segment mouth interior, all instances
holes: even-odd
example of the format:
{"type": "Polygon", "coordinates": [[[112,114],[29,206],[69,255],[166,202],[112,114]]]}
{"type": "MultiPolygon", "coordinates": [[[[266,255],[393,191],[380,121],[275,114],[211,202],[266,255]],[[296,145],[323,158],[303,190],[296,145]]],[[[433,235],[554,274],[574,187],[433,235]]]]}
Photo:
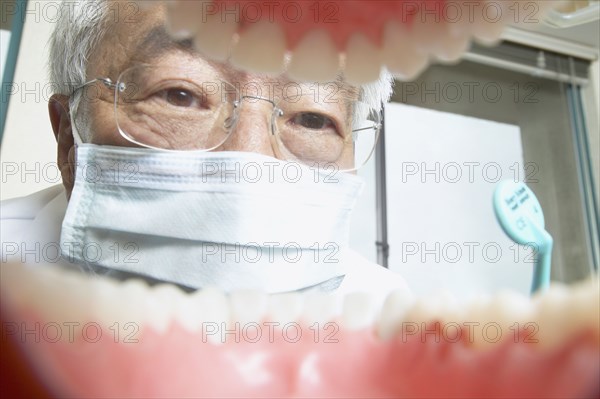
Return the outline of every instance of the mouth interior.
{"type": "MultiPolygon", "coordinates": [[[[235,292],[228,296],[216,289],[187,293],[169,283],[150,286],[136,278],[118,282],[109,278],[78,275],[45,265],[32,269],[13,264],[1,265],[2,324],[3,364],[22,361],[29,382],[41,381],[48,395],[83,397],[327,397],[598,397],[600,393],[599,291],[597,277],[573,287],[556,287],[533,299],[506,296],[458,306],[445,298],[425,298],[416,302],[401,293],[392,293],[382,307],[372,306],[368,296],[358,294],[344,298],[311,294],[267,295],[256,292],[235,292]]],[[[198,21],[172,10],[170,26],[196,33],[193,42],[208,55],[229,57],[242,68],[274,73],[285,67],[285,52],[291,50],[290,76],[308,80],[331,80],[342,66],[350,82],[363,83],[376,79],[383,64],[401,79],[412,79],[432,61],[455,62],[467,49],[471,38],[489,43],[497,40],[511,13],[493,23],[479,19],[470,24],[461,22],[418,22],[419,9],[406,21],[406,2],[363,2],[366,8],[339,8],[340,2],[331,1],[321,10],[324,21],[336,8],[345,16],[332,24],[321,24],[327,35],[307,38],[314,27],[286,22],[269,31],[272,44],[262,54],[261,35],[255,35],[246,20],[233,27],[215,24],[202,28],[187,25],[198,21]],[[255,53],[229,48],[234,35],[247,48],[255,48],[255,53]],[[378,16],[388,14],[398,18],[387,25],[378,16]]],[[[485,9],[492,1],[472,1],[469,7],[485,9]]],[[[13,382],[2,378],[3,389],[13,382]]],[[[533,3],[522,2],[521,12],[533,3]]],[[[547,2],[534,2],[542,9],[547,2]]]]}

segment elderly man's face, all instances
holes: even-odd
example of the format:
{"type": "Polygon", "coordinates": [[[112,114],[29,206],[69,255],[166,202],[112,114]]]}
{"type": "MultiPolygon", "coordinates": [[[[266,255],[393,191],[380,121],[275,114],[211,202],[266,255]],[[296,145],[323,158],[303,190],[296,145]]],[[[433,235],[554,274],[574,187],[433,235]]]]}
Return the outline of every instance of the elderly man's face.
{"type": "MultiPolygon", "coordinates": [[[[294,83],[282,76],[276,77],[246,73],[227,64],[209,61],[196,51],[190,41],[176,41],[170,38],[165,29],[165,10],[160,6],[145,12],[140,11],[133,18],[124,11],[125,4],[116,2],[110,6],[117,7],[112,11],[111,24],[103,41],[93,52],[88,65],[87,78],[107,77],[115,83],[124,71],[133,71],[126,76],[136,82],[134,91],[140,92],[139,84],[149,85],[153,96],[151,103],[147,93],[137,93],[128,98],[128,90],[123,93],[119,110],[115,112],[114,91],[98,82],[85,88],[84,99],[78,112],[83,114],[83,118],[78,118],[77,130],[94,144],[125,146],[137,146],[119,133],[119,127],[135,139],[142,137],[149,146],[174,149],[196,149],[202,147],[201,134],[216,134],[204,123],[195,123],[200,119],[188,117],[190,108],[196,106],[186,86],[199,87],[204,83],[221,88],[217,96],[221,103],[232,102],[240,96],[257,96],[313,112],[309,117],[308,123],[332,131],[347,130],[351,120],[351,98],[355,90],[338,84],[320,85],[294,83]],[[228,82],[237,89],[232,92],[224,89],[222,82],[228,82]],[[180,84],[162,87],[165,83],[177,80],[180,84]],[[332,118],[325,119],[313,116],[322,113],[332,118]],[[144,107],[136,96],[144,97],[144,107]],[[151,65],[142,69],[135,69],[140,65],[151,65]],[[321,108],[314,109],[315,101],[321,108]]],[[[273,106],[269,101],[246,98],[242,103],[236,124],[216,150],[253,152],[285,159],[294,158],[294,153],[285,148],[281,152],[276,141],[271,139],[273,106]]],[[[345,140],[343,149],[335,154],[336,159],[320,159],[317,161],[336,162],[344,168],[351,166],[353,159],[352,140],[345,140]]],[[[59,134],[59,163],[73,157],[63,152],[72,150],[68,137],[61,139],[59,134]]],[[[313,145],[313,153],[334,153],[325,145],[313,145]]],[[[65,185],[70,193],[72,178],[72,167],[67,173],[65,185]]],[[[300,146],[296,141],[288,140],[289,147],[300,146]]],[[[54,116],[52,121],[56,131],[58,117],[54,116]]]]}

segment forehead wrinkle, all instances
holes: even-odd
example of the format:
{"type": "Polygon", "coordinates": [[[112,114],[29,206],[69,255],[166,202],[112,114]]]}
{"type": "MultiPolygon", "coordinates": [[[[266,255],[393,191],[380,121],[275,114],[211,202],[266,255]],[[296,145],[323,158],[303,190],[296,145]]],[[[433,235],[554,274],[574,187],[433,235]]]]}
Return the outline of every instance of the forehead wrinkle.
{"type": "Polygon", "coordinates": [[[135,48],[132,55],[132,59],[142,60],[147,62],[160,57],[167,53],[174,51],[182,51],[188,54],[196,57],[200,56],[199,52],[194,48],[193,43],[191,39],[187,39],[176,41],[171,38],[166,31],[162,24],[151,29],[141,42],[135,48]]]}

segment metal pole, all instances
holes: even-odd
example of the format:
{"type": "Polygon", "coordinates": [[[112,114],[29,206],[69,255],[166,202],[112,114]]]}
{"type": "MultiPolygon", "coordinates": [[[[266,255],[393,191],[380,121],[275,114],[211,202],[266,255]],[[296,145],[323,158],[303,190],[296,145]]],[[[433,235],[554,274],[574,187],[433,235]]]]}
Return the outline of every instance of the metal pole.
{"type": "Polygon", "coordinates": [[[377,248],[377,262],[382,266],[388,268],[389,247],[387,225],[387,205],[386,178],[385,139],[385,129],[384,104],[382,104],[381,121],[382,125],[378,142],[376,148],[375,154],[376,172],[376,206],[377,228],[376,246],[377,248]]]}
{"type": "MultiPolygon", "coordinates": [[[[599,256],[600,248],[599,242],[600,232],[600,221],[596,197],[596,190],[594,186],[594,178],[589,146],[587,137],[588,137],[581,98],[580,87],[574,83],[567,86],[567,102],[570,113],[577,168],[580,191],[584,216],[584,222],[587,232],[588,248],[591,261],[591,272],[598,271],[599,256]]],[[[573,59],[569,56],[569,66],[570,74],[574,75],[574,64],[573,59]]]]}
{"type": "Polygon", "coordinates": [[[589,79],[574,76],[569,74],[543,69],[510,61],[500,59],[485,55],[468,52],[463,55],[462,59],[472,62],[503,69],[536,77],[568,83],[572,83],[584,86],[589,85],[589,79]]]}

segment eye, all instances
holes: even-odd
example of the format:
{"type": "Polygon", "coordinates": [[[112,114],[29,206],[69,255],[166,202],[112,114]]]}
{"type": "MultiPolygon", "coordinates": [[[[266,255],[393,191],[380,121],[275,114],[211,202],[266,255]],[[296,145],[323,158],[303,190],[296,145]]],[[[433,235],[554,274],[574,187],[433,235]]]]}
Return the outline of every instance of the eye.
{"type": "Polygon", "coordinates": [[[190,107],[196,104],[196,99],[192,93],[186,90],[182,89],[169,89],[164,91],[164,95],[165,99],[169,104],[180,107],[190,107]]]}
{"type": "Polygon", "coordinates": [[[154,97],[159,99],[167,103],[171,106],[186,108],[202,108],[205,104],[202,96],[198,96],[195,92],[184,88],[175,88],[168,88],[155,92],[154,97]]]}
{"type": "Polygon", "coordinates": [[[302,127],[314,130],[321,130],[327,128],[334,127],[334,124],[332,120],[324,115],[316,113],[300,113],[295,116],[291,122],[302,127]]]}

